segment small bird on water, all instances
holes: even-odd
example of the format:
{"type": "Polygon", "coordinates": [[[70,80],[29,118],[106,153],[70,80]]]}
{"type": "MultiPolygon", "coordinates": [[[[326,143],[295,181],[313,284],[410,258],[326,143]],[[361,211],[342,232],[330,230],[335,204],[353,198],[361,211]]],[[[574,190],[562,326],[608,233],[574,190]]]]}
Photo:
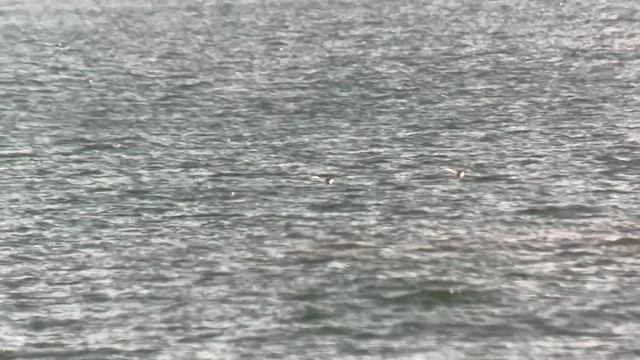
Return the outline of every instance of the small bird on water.
{"type": "Polygon", "coordinates": [[[334,184],[336,180],[337,179],[333,176],[316,176],[314,177],[326,183],[324,184],[330,185],[334,184]]]}
{"type": "Polygon", "coordinates": [[[443,169],[451,173],[457,177],[461,179],[465,177],[466,173],[465,171],[461,170],[457,170],[445,167],[443,167],[443,169]]]}

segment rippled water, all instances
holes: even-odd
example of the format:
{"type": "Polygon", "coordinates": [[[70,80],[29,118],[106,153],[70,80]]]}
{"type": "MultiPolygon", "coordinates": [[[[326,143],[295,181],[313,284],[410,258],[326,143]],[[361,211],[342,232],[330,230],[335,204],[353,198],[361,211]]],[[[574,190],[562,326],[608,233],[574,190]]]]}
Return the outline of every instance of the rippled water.
{"type": "Polygon", "coordinates": [[[0,359],[96,359],[551,359],[634,359],[640,357],[640,271],[640,89],[640,6],[632,1],[296,1],[20,1],[0,0],[0,297],[0,359]],[[470,176],[460,181],[443,170],[443,166],[467,170],[470,176]],[[334,186],[310,177],[337,175],[334,186]]]}

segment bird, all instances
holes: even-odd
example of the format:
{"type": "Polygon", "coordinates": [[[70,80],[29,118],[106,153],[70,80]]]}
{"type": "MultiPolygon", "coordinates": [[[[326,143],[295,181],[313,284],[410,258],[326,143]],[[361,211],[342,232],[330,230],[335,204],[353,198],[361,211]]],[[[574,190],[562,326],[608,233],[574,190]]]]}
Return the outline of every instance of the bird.
{"type": "Polygon", "coordinates": [[[318,179],[324,182],[328,185],[331,185],[335,183],[336,179],[334,176],[316,176],[312,178],[314,178],[318,179]]]}
{"type": "Polygon", "coordinates": [[[466,173],[464,170],[457,170],[446,167],[443,167],[444,170],[449,172],[461,179],[465,177],[466,173]]]}

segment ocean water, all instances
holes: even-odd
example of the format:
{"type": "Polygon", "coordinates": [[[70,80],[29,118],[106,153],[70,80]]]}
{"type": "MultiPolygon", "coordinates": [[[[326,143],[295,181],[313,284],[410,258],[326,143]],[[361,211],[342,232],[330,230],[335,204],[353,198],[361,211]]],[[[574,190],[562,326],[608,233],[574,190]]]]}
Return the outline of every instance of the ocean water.
{"type": "Polygon", "coordinates": [[[0,359],[636,359],[640,357],[640,93],[640,3],[630,1],[299,0],[187,1],[18,1],[0,1],[0,359]],[[469,175],[460,181],[442,168],[464,169],[469,175]],[[332,186],[313,176],[337,176],[332,186]]]}

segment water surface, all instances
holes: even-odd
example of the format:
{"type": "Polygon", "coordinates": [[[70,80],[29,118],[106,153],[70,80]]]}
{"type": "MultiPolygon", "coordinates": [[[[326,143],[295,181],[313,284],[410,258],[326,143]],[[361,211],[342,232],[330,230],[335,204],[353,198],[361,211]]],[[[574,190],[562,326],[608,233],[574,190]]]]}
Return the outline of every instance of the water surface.
{"type": "Polygon", "coordinates": [[[0,221],[0,358],[15,359],[634,359],[639,357],[640,245],[640,98],[636,82],[640,75],[640,7],[629,1],[367,1],[90,1],[46,2],[0,0],[0,221]],[[443,166],[466,169],[470,176],[461,182],[442,170],[443,166]],[[311,175],[337,175],[337,184],[328,186],[311,175]]]}

